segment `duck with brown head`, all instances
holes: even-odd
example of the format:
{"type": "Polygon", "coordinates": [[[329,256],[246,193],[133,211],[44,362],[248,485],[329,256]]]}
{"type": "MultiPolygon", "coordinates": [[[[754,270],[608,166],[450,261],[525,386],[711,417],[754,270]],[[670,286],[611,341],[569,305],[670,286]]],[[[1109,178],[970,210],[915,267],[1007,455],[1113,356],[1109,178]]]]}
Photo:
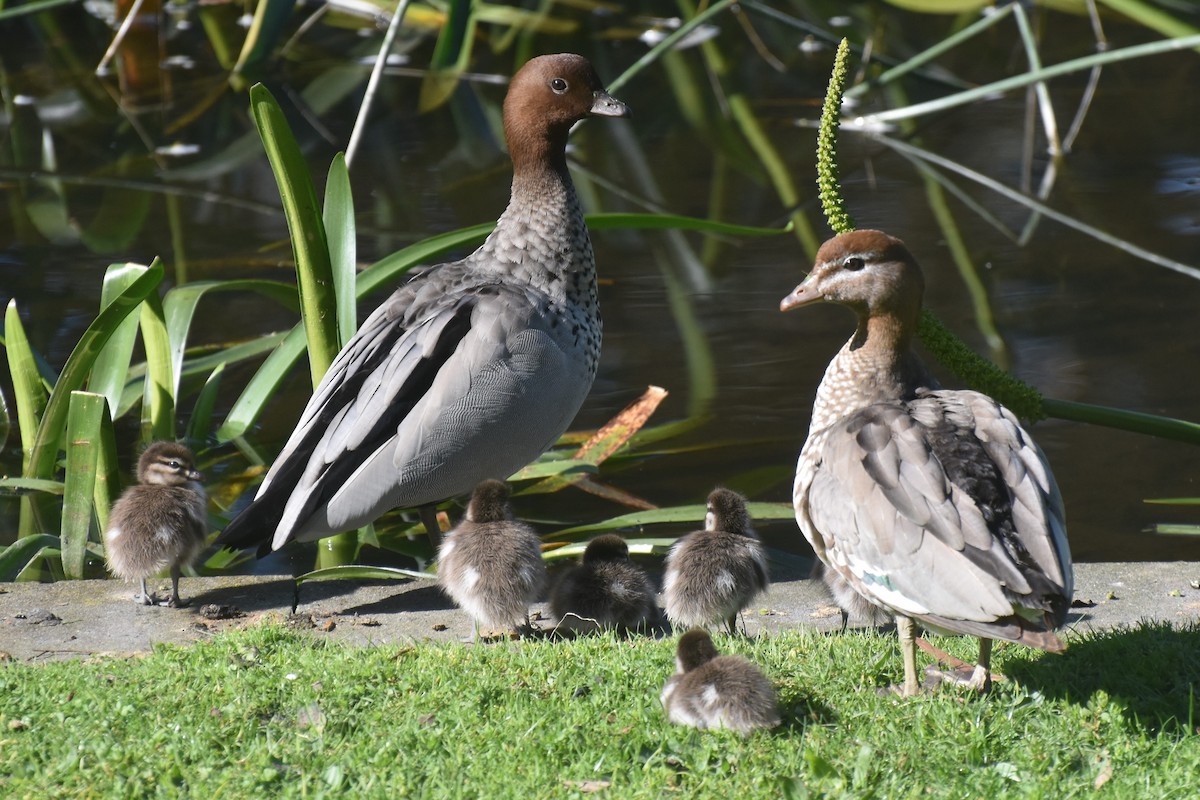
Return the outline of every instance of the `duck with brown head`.
{"type": "Polygon", "coordinates": [[[848,307],[857,317],[856,331],[830,363],[817,391],[809,433],[798,460],[793,499],[798,525],[822,562],[856,593],[896,617],[904,659],[904,695],[918,692],[913,620],[936,630],[979,636],[979,662],[964,683],[981,691],[989,687],[991,641],[1000,638],[1057,653],[1065,647],[1053,631],[1065,622],[1072,595],[1072,569],[1062,499],[1044,454],[1012,413],[995,400],[976,391],[940,389],[912,349],[919,321],[924,279],[915,259],[901,241],[880,231],[862,230],[835,237],[820,248],[811,274],[780,303],[782,311],[828,301],[848,307]]]}
{"type": "Polygon", "coordinates": [[[192,564],[204,548],[207,531],[207,503],[205,491],[200,483],[202,476],[195,468],[193,454],[186,446],[172,442],[155,442],[145,450],[139,460],[137,472],[139,483],[126,489],[112,508],[104,538],[108,570],[122,579],[140,581],[141,592],[133,598],[143,605],[157,605],[157,597],[147,588],[147,579],[165,570],[171,571],[172,591],[167,605],[174,608],[186,605],[179,597],[179,584],[182,568],[192,564]]]}
{"type": "Polygon", "coordinates": [[[417,271],[367,319],[334,360],[253,500],[227,527],[217,542],[233,549],[258,545],[261,552],[363,526],[393,507],[420,507],[431,538],[438,534],[433,504],[470,491],[482,479],[507,477],[545,451],[569,425],[592,386],[600,353],[601,328],[593,250],[564,157],[570,125],[589,116],[626,116],[627,108],[607,94],[589,61],[575,54],[534,57],[514,76],[504,103],[504,125],[514,169],[510,202],[489,238],[474,253],[459,261],[417,271]]]}

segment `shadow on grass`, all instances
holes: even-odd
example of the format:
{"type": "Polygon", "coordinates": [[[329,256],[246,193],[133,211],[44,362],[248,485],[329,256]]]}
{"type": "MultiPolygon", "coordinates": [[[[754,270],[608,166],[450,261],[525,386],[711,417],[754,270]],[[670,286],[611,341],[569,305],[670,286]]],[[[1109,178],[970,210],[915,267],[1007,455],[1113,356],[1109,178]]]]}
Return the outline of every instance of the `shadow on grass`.
{"type": "Polygon", "coordinates": [[[1103,692],[1125,709],[1130,721],[1145,727],[1150,732],[1184,736],[1200,733],[1200,710],[1195,707],[1200,690],[1200,626],[1174,627],[1166,623],[1146,622],[1136,627],[1090,632],[1070,639],[1067,651],[1059,656],[1046,655],[1032,662],[1013,662],[1006,666],[1007,675],[1022,684],[1036,688],[1046,696],[1085,705],[1099,692],[1103,692]]]}

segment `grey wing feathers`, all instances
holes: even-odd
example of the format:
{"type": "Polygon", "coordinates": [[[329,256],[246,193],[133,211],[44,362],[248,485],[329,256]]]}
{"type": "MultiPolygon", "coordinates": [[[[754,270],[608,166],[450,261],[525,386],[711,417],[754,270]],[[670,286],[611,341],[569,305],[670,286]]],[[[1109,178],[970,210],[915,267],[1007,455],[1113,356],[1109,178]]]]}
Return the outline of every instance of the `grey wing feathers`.
{"type": "Polygon", "coordinates": [[[826,562],[839,571],[852,573],[859,589],[901,613],[988,622],[1015,614],[1025,604],[1048,611],[1070,595],[1070,562],[1066,550],[1061,499],[1039,451],[1009,413],[991,399],[975,392],[922,392],[915,401],[875,404],[835,424],[828,432],[806,499],[813,526],[822,535],[826,562]],[[966,434],[978,430],[978,440],[966,434]]]}

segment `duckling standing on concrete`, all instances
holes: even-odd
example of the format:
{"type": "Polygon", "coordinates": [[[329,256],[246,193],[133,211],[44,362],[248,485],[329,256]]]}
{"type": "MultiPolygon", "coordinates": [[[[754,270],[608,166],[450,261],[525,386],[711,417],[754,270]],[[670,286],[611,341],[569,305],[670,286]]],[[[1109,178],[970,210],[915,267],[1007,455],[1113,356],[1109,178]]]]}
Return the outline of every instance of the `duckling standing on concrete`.
{"type": "Polygon", "coordinates": [[[630,560],[626,542],[619,535],[605,534],[590,541],[583,555],[582,563],[562,574],[553,589],[550,603],[552,612],[560,621],[558,627],[578,631],[591,631],[608,628],[627,629],[650,625],[658,616],[654,589],[645,571],[630,560]]]}
{"type": "Polygon", "coordinates": [[[207,498],[201,483],[202,475],[194,467],[194,456],[186,446],[172,442],[155,442],[146,449],[139,460],[137,474],[139,484],[127,487],[113,507],[105,536],[106,558],[109,571],[125,580],[141,580],[141,593],[133,599],[144,605],[155,605],[159,600],[147,588],[147,578],[169,568],[172,581],[172,591],[167,606],[180,607],[186,605],[179,597],[179,581],[182,568],[193,563],[204,548],[207,530],[207,498]]]}
{"type": "Polygon", "coordinates": [[[675,627],[689,628],[725,622],[730,634],[736,633],[736,616],[769,586],[766,551],[751,526],[751,519],[742,496],[728,489],[718,488],[708,496],[705,529],[687,535],[676,542],[666,557],[664,579],[665,612],[667,617],[675,627]]]}
{"type": "Polygon", "coordinates": [[[776,693],[769,679],[749,660],[737,655],[719,655],[708,633],[700,628],[682,635],[677,646],[677,671],[667,681],[659,698],[671,723],[704,729],[724,727],[745,735],[757,728],[773,728],[781,722],[776,693]]]}
{"type": "Polygon", "coordinates": [[[540,540],[532,528],[515,519],[509,501],[510,489],[503,481],[485,479],[475,487],[464,520],[447,535],[439,550],[438,581],[448,595],[473,618],[472,642],[477,639],[480,621],[493,628],[518,628],[523,624],[528,627],[528,606],[537,600],[547,584],[547,572],[541,556],[540,540]]]}

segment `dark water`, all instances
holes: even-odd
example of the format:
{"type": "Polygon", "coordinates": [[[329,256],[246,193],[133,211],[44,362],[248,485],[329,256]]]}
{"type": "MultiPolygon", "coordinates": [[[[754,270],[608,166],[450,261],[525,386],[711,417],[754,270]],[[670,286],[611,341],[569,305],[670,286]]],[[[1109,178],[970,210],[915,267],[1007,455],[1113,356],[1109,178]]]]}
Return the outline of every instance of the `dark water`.
{"type": "MultiPolygon", "coordinates": [[[[809,258],[793,236],[708,243],[694,233],[679,237],[706,268],[689,274],[667,234],[604,231],[595,235],[606,336],[599,378],[575,428],[598,426],[652,383],[671,391],[654,420],[682,419],[697,400],[663,274],[673,275],[712,355],[716,383],[709,424],[668,445],[686,450],[638,460],[604,479],[661,506],[699,502],[718,482],[755,488],[754,499],[788,501],[794,460],[805,435],[813,393],[826,363],[852,330],[851,317],[835,307],[781,315],[777,303],[801,278],[809,258]]],[[[188,126],[169,125],[220,79],[195,27],[166,42],[168,54],[196,53],[193,69],[172,68],[169,104],[138,114],[121,113],[104,91],[81,92],[42,29],[27,20],[0,26],[7,95],[30,96],[49,122],[73,217],[84,226],[109,199],[86,179],[104,178],[123,156],[151,197],[147,218],[128,242],[101,247],[48,241],[0,215],[0,296],[16,297],[33,344],[57,368],[95,313],[104,266],[114,261],[177,260],[161,188],[177,189],[191,280],[259,276],[291,279],[287,233],[272,177],[261,156],[198,176],[171,171],[204,163],[250,130],[244,96],[226,97],[188,126]],[[197,143],[197,155],[146,159],[147,144],[197,143]]],[[[1135,258],[1046,219],[1020,247],[955,199],[949,208],[977,265],[1015,373],[1049,396],[1190,419],[1200,418],[1200,281],[1135,258]]],[[[1200,61],[1189,51],[1107,66],[1075,147],[1062,161],[1048,204],[1112,235],[1195,267],[1200,262],[1200,61]]],[[[386,77],[364,144],[351,170],[360,227],[359,258],[366,263],[427,235],[495,218],[506,202],[509,171],[494,128],[503,86],[464,82],[449,104],[426,114],[416,113],[417,77],[386,77]]],[[[631,122],[594,121],[578,132],[576,157],[589,171],[639,197],[652,194],[668,212],[779,226],[788,214],[742,140],[721,155],[712,128],[688,125],[661,67],[653,67],[618,93],[636,112],[631,122]],[[722,181],[720,210],[712,211],[713,181],[722,181]]],[[[1200,522],[1196,509],[1145,505],[1146,498],[1200,496],[1196,447],[1082,424],[1047,420],[1033,430],[1052,462],[1067,504],[1072,549],[1078,560],[1200,559],[1200,539],[1147,534],[1154,522],[1200,522]]],[[[944,322],[982,353],[988,348],[915,169],[886,146],[854,132],[842,132],[841,164],[846,200],[860,227],[879,227],[905,239],[927,272],[927,303],[944,322]]],[[[794,123],[815,118],[833,54],[798,50],[799,33],[754,16],[757,31],[787,69],[778,73],[757,54],[734,19],[725,15],[716,41],[732,67],[724,89],[744,93],[798,186],[809,217],[823,231],[812,188],[814,131],[794,123]]],[[[923,147],[1019,188],[1026,154],[1026,98],[1021,91],[916,121],[923,147]]],[[[264,77],[287,108],[318,177],[348,139],[361,88],[320,116],[320,133],[297,111],[296,90],[342,63],[357,39],[318,28],[264,77]]],[[[564,11],[583,22],[579,35],[532,41],[535,53],[569,48],[591,56],[604,76],[615,76],[647,49],[612,32],[646,25],[637,17],[600,18],[564,11]]],[[[284,328],[294,321],[262,300],[229,296],[202,306],[192,342],[221,341],[284,328]]],[[[938,61],[939,69],[978,84],[1015,73],[1023,62],[1010,25],[938,61]]],[[[913,53],[946,32],[947,20],[878,11],[878,19],[856,21],[851,29],[886,31],[877,49],[913,53]]],[[[1042,19],[1044,60],[1051,63],[1093,51],[1088,25],[1080,18],[1050,12],[1042,19]]],[[[253,441],[268,454],[278,447],[307,396],[307,370],[298,372],[253,441]]],[[[107,44],[107,30],[75,6],[54,13],[82,64],[94,65],[107,44]]],[[[568,491],[531,512],[575,524],[623,512],[608,503],[568,491]]],[[[960,178],[955,182],[1011,229],[1021,230],[1029,212],[960,178]]],[[[1061,128],[1067,128],[1087,77],[1079,74],[1055,80],[1050,87],[1061,128]]],[[[627,200],[578,171],[577,181],[594,210],[635,209],[627,200]]],[[[480,46],[471,67],[479,73],[510,74],[512,54],[492,55],[480,46]]],[[[1112,48],[1153,39],[1146,29],[1108,21],[1112,48]]],[[[679,54],[701,94],[713,101],[698,49],[679,54]]],[[[214,479],[242,465],[231,446],[208,453],[214,479]]],[[[903,85],[913,101],[946,93],[936,81],[913,78],[903,85]]],[[[225,409],[252,373],[253,365],[234,368],[225,378],[225,409]]],[[[771,525],[771,540],[806,548],[792,525],[771,525]]],[[[15,430],[0,458],[9,475],[20,470],[15,430]]],[[[1032,147],[1034,186],[1048,163],[1040,134],[1032,147]]],[[[13,505],[0,511],[0,545],[12,539],[13,505]]],[[[428,63],[431,39],[412,43],[412,64],[428,63]]],[[[131,422],[117,431],[130,450],[138,432],[131,422]]],[[[10,185],[22,172],[7,160],[0,179],[10,185]]],[[[11,116],[0,131],[12,143],[11,116]]],[[[876,92],[866,107],[883,107],[876,92]]]]}

